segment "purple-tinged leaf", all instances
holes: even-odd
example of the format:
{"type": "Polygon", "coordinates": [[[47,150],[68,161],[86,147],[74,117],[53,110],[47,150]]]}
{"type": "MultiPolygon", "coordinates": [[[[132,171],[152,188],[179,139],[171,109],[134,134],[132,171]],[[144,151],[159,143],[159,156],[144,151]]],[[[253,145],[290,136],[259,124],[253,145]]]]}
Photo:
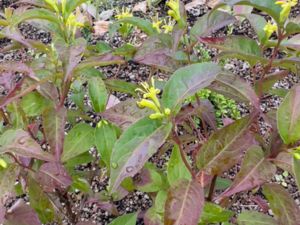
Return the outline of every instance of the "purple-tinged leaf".
{"type": "Polygon", "coordinates": [[[163,225],[163,222],[161,217],[162,217],[157,211],[156,213],[155,207],[152,207],[148,209],[143,218],[144,220],[144,224],[147,225],[163,225]]]}
{"type": "Polygon", "coordinates": [[[280,152],[277,156],[276,158],[272,159],[272,161],[275,165],[284,170],[290,172],[288,173],[293,174],[293,154],[290,152],[280,152]]]}
{"type": "Polygon", "coordinates": [[[54,162],[52,163],[44,163],[40,168],[37,174],[37,178],[39,182],[42,186],[45,192],[54,192],[55,190],[56,189],[61,190],[65,190],[71,185],[72,181],[71,177],[68,174],[64,167],[59,163],[54,162]]]}
{"type": "Polygon", "coordinates": [[[271,179],[276,172],[276,166],[270,162],[266,160],[263,150],[258,146],[254,146],[247,150],[247,151],[242,164],[241,169],[235,178],[232,184],[229,189],[222,193],[218,198],[229,197],[234,194],[240,192],[250,190],[256,187],[261,185],[271,179]]]}
{"type": "Polygon", "coordinates": [[[113,204],[115,203],[110,202],[106,202],[102,201],[97,198],[91,198],[87,200],[86,204],[94,204],[99,208],[108,212],[113,215],[118,215],[118,211],[115,205],[113,204]]]}
{"type": "Polygon", "coordinates": [[[6,209],[2,203],[0,199],[0,224],[3,224],[5,215],[6,213],[6,209]]]}
{"type": "Polygon", "coordinates": [[[23,130],[20,129],[16,130],[8,130],[1,135],[0,140],[0,153],[4,153],[11,152],[23,157],[34,158],[46,161],[54,161],[54,159],[53,155],[49,154],[49,153],[42,150],[40,146],[35,140],[30,137],[29,133],[28,133],[23,130]]]}
{"type": "Polygon", "coordinates": [[[256,108],[257,109],[259,109],[259,99],[258,97],[249,83],[242,79],[237,77],[232,74],[228,73],[222,73],[217,76],[217,77],[215,81],[209,86],[209,89],[222,94],[229,98],[233,99],[239,102],[250,102],[252,106],[256,108]]]}
{"type": "Polygon", "coordinates": [[[240,214],[239,214],[237,219],[238,225],[274,225],[278,224],[276,220],[272,217],[255,211],[244,211],[240,214]]]}
{"type": "Polygon", "coordinates": [[[300,85],[296,85],[290,90],[288,94],[283,101],[278,109],[277,114],[277,125],[279,133],[285,144],[291,144],[296,142],[300,140],[300,89],[300,85]]]}
{"type": "Polygon", "coordinates": [[[199,219],[202,212],[205,200],[204,199],[204,193],[203,189],[200,184],[196,181],[189,181],[181,180],[175,185],[169,189],[165,208],[164,225],[180,225],[185,224],[194,225],[198,224],[199,219]]]}
{"type": "Polygon", "coordinates": [[[270,207],[274,214],[278,222],[278,224],[291,225],[299,225],[300,223],[300,212],[299,208],[292,197],[289,194],[281,185],[272,183],[274,184],[265,184],[263,187],[263,193],[266,197],[270,204],[270,207]]]}
{"type": "Polygon", "coordinates": [[[215,116],[214,107],[209,100],[200,100],[200,105],[197,103],[190,104],[183,107],[182,108],[181,110],[177,115],[175,120],[177,124],[181,124],[182,123],[191,116],[198,116],[206,123],[212,128],[215,130],[217,129],[216,117],[215,116]]]}
{"type": "Polygon", "coordinates": [[[191,65],[179,69],[172,75],[170,79],[165,86],[162,97],[162,102],[164,107],[175,111],[179,111],[179,108],[181,104],[185,99],[194,94],[199,90],[206,87],[210,85],[221,71],[221,68],[217,64],[213,63],[199,63],[191,65]]]}
{"type": "Polygon", "coordinates": [[[176,62],[172,57],[172,48],[170,38],[171,38],[169,35],[165,34],[162,36],[152,36],[147,39],[137,51],[133,59],[135,62],[151,66],[167,71],[171,72],[175,70],[177,68],[177,64],[176,62]]]}
{"type": "Polygon", "coordinates": [[[37,215],[34,210],[21,199],[19,199],[8,211],[6,218],[5,225],[41,225],[41,223],[37,215]]]}
{"type": "Polygon", "coordinates": [[[243,152],[251,146],[256,143],[252,133],[249,131],[252,121],[251,117],[247,116],[219,130],[212,134],[208,140],[201,148],[198,153],[196,157],[196,164],[198,169],[202,169],[206,171],[209,175],[215,175],[220,174],[230,168],[241,160],[243,152]]]}
{"type": "Polygon", "coordinates": [[[218,30],[226,26],[235,22],[236,21],[235,17],[226,12],[222,11],[214,11],[210,13],[208,13],[198,19],[193,27],[192,26],[191,32],[192,38],[205,37],[209,35],[213,32],[218,30]]]}
{"type": "Polygon", "coordinates": [[[242,5],[234,5],[233,7],[233,11],[236,16],[244,15],[247,14],[245,15],[251,14],[252,10],[253,12],[253,8],[252,6],[242,5]]]}
{"type": "Polygon", "coordinates": [[[53,101],[53,102],[57,103],[59,96],[58,91],[56,87],[53,83],[47,82],[45,83],[41,83],[37,90],[41,95],[48,99],[53,101]]]}
{"type": "Polygon", "coordinates": [[[64,130],[66,119],[66,110],[62,107],[55,109],[53,105],[43,112],[42,116],[43,120],[43,125],[44,133],[46,137],[46,139],[51,148],[51,151],[55,156],[58,162],[63,151],[64,136],[64,130]]]}
{"type": "Polygon", "coordinates": [[[103,118],[113,123],[119,127],[123,130],[124,130],[132,124],[139,120],[140,119],[150,114],[151,111],[147,109],[146,108],[142,109],[138,107],[135,99],[129,99],[124,101],[123,101],[116,105],[110,108],[104,112],[100,114],[103,118]]]}
{"type": "Polygon", "coordinates": [[[300,187],[300,159],[295,156],[293,156],[293,168],[294,176],[299,190],[300,187]]]}
{"type": "Polygon", "coordinates": [[[139,172],[147,161],[158,149],[164,142],[169,135],[173,124],[167,123],[165,124],[158,120],[152,120],[147,117],[140,120],[131,126],[125,131],[123,132],[121,136],[115,144],[112,152],[111,161],[110,188],[111,193],[112,192],[116,191],[122,181],[127,177],[132,177],[139,172]]]}

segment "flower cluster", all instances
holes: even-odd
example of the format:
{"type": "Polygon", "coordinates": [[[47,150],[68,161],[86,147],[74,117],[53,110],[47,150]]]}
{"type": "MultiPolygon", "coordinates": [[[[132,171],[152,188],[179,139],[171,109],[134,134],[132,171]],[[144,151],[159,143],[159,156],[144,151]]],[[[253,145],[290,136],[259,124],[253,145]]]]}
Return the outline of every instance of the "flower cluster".
{"type": "Polygon", "coordinates": [[[180,4],[179,0],[169,0],[166,4],[170,9],[168,11],[168,15],[170,16],[179,23],[180,23],[181,19],[180,10],[180,4]]]}
{"type": "Polygon", "coordinates": [[[126,18],[133,17],[133,15],[131,11],[130,10],[130,9],[123,7],[120,11],[118,8],[117,13],[115,16],[116,19],[120,20],[126,18]]]}
{"type": "Polygon", "coordinates": [[[161,33],[162,32],[161,27],[163,30],[163,32],[167,34],[168,33],[172,32],[175,24],[176,23],[171,17],[167,17],[167,19],[161,20],[159,19],[158,14],[156,16],[152,18],[152,27],[159,33],[161,33]]]}
{"type": "Polygon", "coordinates": [[[151,119],[161,119],[170,115],[170,109],[166,108],[167,109],[163,109],[160,104],[159,100],[157,96],[160,92],[160,90],[156,88],[155,87],[154,80],[155,79],[151,78],[151,86],[149,86],[149,84],[145,82],[141,82],[142,88],[135,89],[143,94],[143,99],[137,103],[140,108],[148,108],[154,111],[149,117],[151,119]]]}
{"type": "Polygon", "coordinates": [[[266,34],[267,39],[269,39],[273,33],[277,31],[278,27],[277,28],[277,24],[273,23],[272,24],[269,20],[268,23],[265,25],[264,30],[266,34]]]}
{"type": "Polygon", "coordinates": [[[297,0],[280,0],[275,2],[277,3],[275,4],[281,5],[282,9],[280,15],[280,21],[283,22],[287,19],[290,13],[292,7],[296,5],[297,5],[297,0]]]}

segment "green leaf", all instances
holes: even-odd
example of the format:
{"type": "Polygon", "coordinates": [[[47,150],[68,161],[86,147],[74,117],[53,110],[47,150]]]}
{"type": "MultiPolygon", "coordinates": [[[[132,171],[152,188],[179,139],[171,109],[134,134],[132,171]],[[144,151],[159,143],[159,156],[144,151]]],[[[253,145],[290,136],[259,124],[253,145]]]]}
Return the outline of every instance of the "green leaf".
{"type": "Polygon", "coordinates": [[[210,35],[211,33],[228,25],[236,21],[235,17],[226,12],[217,10],[214,11],[206,14],[198,19],[192,28],[190,32],[191,32],[191,36],[192,38],[203,37],[210,35]]]}
{"type": "Polygon", "coordinates": [[[128,43],[125,43],[125,44],[118,48],[114,49],[114,50],[113,54],[115,55],[124,56],[125,60],[130,60],[132,59],[134,55],[137,50],[138,49],[134,46],[128,43]]]}
{"type": "Polygon", "coordinates": [[[286,25],[285,29],[286,33],[286,35],[290,35],[288,36],[299,33],[300,31],[300,26],[299,24],[300,18],[299,16],[295,18],[290,20],[286,25]]]}
{"type": "Polygon", "coordinates": [[[263,187],[263,193],[266,197],[270,204],[270,208],[271,208],[279,224],[292,225],[296,225],[300,224],[300,216],[299,218],[300,211],[294,200],[289,194],[281,185],[272,183],[274,184],[265,184],[263,187]]]}
{"type": "Polygon", "coordinates": [[[64,149],[62,157],[62,162],[65,162],[89,150],[94,144],[94,129],[90,126],[89,125],[84,123],[81,123],[76,125],[76,126],[72,128],[66,137],[64,143],[64,149]]]}
{"type": "Polygon", "coordinates": [[[100,155],[100,159],[104,162],[107,168],[111,167],[110,166],[110,160],[113,147],[115,142],[116,142],[120,132],[118,130],[115,126],[111,124],[106,121],[102,120],[97,126],[95,130],[95,144],[100,155]]]}
{"type": "Polygon", "coordinates": [[[190,180],[192,179],[192,177],[189,171],[184,163],[180,153],[180,150],[178,146],[176,145],[175,145],[172,151],[172,153],[169,161],[167,167],[167,178],[169,182],[169,183],[172,187],[177,181],[181,179],[190,180]]]}
{"type": "Polygon", "coordinates": [[[73,182],[71,186],[71,188],[72,188],[74,192],[76,189],[79,190],[84,193],[92,193],[91,187],[89,186],[91,186],[89,182],[84,178],[79,176],[73,176],[72,178],[73,182]]]}
{"type": "Polygon", "coordinates": [[[279,132],[279,133],[285,144],[291,144],[296,142],[300,140],[300,89],[300,85],[297,85],[291,89],[279,107],[277,113],[277,125],[279,132]]]}
{"type": "Polygon", "coordinates": [[[98,112],[102,112],[105,110],[107,101],[108,99],[108,94],[106,89],[105,84],[101,78],[99,77],[93,77],[89,79],[88,84],[88,89],[90,100],[91,100],[94,111],[100,113],[98,112]]]}
{"type": "Polygon", "coordinates": [[[52,205],[52,204],[47,196],[41,188],[39,184],[30,176],[29,177],[28,182],[28,186],[29,198],[31,207],[35,210],[39,217],[39,218],[43,224],[51,222],[53,222],[54,218],[54,209],[52,205]]]}
{"type": "Polygon", "coordinates": [[[254,146],[248,149],[246,153],[239,172],[236,176],[230,188],[221,194],[218,198],[222,196],[223,197],[229,197],[234,194],[240,192],[250,190],[261,185],[266,182],[273,177],[276,172],[276,166],[267,160],[261,147],[257,146],[254,146]]]}
{"type": "Polygon", "coordinates": [[[165,205],[167,198],[168,194],[167,191],[163,190],[160,190],[157,194],[155,199],[154,208],[155,206],[155,211],[158,213],[163,214],[165,210],[165,205]]]}
{"type": "Polygon", "coordinates": [[[106,86],[109,90],[125,93],[127,93],[133,96],[137,96],[137,94],[135,90],[139,87],[137,86],[139,85],[132,83],[117,79],[108,79],[104,81],[106,86]]]}
{"type": "Polygon", "coordinates": [[[144,165],[147,161],[158,149],[162,145],[169,134],[173,125],[169,123],[164,124],[161,120],[152,120],[147,117],[140,120],[131,126],[125,131],[123,133],[114,146],[111,158],[110,190],[112,192],[116,191],[123,179],[127,177],[133,177],[144,165]]]}
{"type": "Polygon", "coordinates": [[[175,111],[175,114],[179,110],[181,103],[188,97],[196,93],[199,89],[204,88],[210,85],[221,71],[221,68],[217,64],[213,63],[199,63],[184,67],[179,69],[172,75],[170,79],[167,83],[164,89],[162,97],[162,102],[164,107],[175,111]]]}
{"type": "Polygon", "coordinates": [[[137,217],[137,213],[133,213],[129,214],[126,214],[119,217],[115,219],[110,223],[108,224],[111,225],[136,225],[137,217]]]}
{"type": "Polygon", "coordinates": [[[20,171],[20,169],[17,165],[13,164],[11,164],[5,169],[0,169],[0,207],[2,204],[2,199],[6,196],[10,194],[15,192],[15,185],[17,178],[18,175],[20,171]]]}
{"type": "Polygon", "coordinates": [[[149,225],[163,225],[162,216],[157,212],[156,211],[154,207],[152,207],[148,209],[145,214],[143,218],[144,224],[149,225]]]}
{"type": "Polygon", "coordinates": [[[222,38],[199,38],[199,41],[203,43],[207,44],[214,48],[220,49],[222,51],[221,52],[218,57],[225,58],[236,58],[247,61],[250,65],[254,65],[259,62],[264,63],[268,62],[267,60],[263,58],[262,52],[259,46],[256,41],[247,37],[239,36],[228,36],[230,37],[222,38]]]}
{"type": "Polygon", "coordinates": [[[275,4],[275,1],[273,0],[263,0],[265,1],[257,0],[222,0],[219,5],[218,5],[214,8],[216,9],[220,7],[225,4],[231,5],[248,5],[265,12],[275,19],[274,20],[278,23],[280,23],[280,13],[282,9],[279,5],[275,4]]]}
{"type": "Polygon", "coordinates": [[[65,8],[65,12],[63,16],[66,18],[68,18],[73,11],[79,6],[84,3],[88,1],[89,0],[67,0],[65,8]]]}
{"type": "Polygon", "coordinates": [[[284,71],[275,72],[275,73],[267,75],[263,79],[256,82],[254,87],[255,91],[257,94],[262,93],[266,93],[270,91],[275,83],[279,80],[282,79],[288,75],[288,71],[284,70],[284,71]]]}
{"type": "Polygon", "coordinates": [[[151,22],[147,20],[137,17],[129,17],[120,20],[112,25],[113,26],[118,26],[123,23],[130,24],[137,27],[138,28],[144,32],[149,36],[157,33],[155,29],[153,27],[151,22]]]}
{"type": "Polygon", "coordinates": [[[196,157],[196,165],[198,169],[202,169],[206,170],[209,174],[214,175],[220,174],[224,171],[230,168],[234,165],[241,160],[242,155],[244,151],[248,149],[251,145],[256,144],[252,134],[250,133],[249,128],[253,120],[248,116],[245,117],[236,121],[212,134],[205,144],[201,148],[196,157]]]}
{"type": "Polygon", "coordinates": [[[170,188],[168,192],[168,197],[165,206],[164,224],[166,225],[197,224],[200,216],[202,212],[204,204],[204,193],[203,188],[200,183],[196,181],[192,181],[180,180],[177,184],[170,188]]]}
{"type": "Polygon", "coordinates": [[[254,211],[245,211],[238,215],[237,221],[239,225],[273,225],[277,224],[277,221],[273,218],[267,215],[254,211]]]}
{"type": "Polygon", "coordinates": [[[200,223],[197,225],[215,224],[223,222],[228,222],[229,219],[233,216],[234,212],[227,210],[226,210],[219,206],[215,204],[209,202],[205,202],[202,214],[200,218],[200,223]]]}
{"type": "Polygon", "coordinates": [[[32,117],[41,115],[41,114],[49,104],[47,100],[44,98],[37,92],[32,92],[27,95],[23,97],[20,103],[22,108],[26,114],[27,116],[32,117]]]}
{"type": "Polygon", "coordinates": [[[265,34],[264,28],[267,23],[264,17],[260,15],[254,14],[248,14],[244,16],[248,19],[248,20],[255,31],[257,35],[260,42],[262,43],[266,42],[264,41],[266,32],[265,34]]]}
{"type": "Polygon", "coordinates": [[[164,186],[164,182],[163,178],[161,174],[155,166],[156,165],[154,165],[150,163],[146,163],[143,169],[141,170],[140,175],[140,179],[136,182],[136,186],[137,190],[139,190],[143,192],[157,192],[163,188],[164,186]]]}

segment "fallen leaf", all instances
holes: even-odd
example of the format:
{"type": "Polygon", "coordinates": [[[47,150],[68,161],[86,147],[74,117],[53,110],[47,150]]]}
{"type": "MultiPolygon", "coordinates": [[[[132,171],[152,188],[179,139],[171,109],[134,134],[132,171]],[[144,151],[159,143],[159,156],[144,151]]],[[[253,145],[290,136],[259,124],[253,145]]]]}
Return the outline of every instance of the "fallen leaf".
{"type": "Polygon", "coordinates": [[[147,9],[147,1],[142,1],[144,2],[140,2],[136,4],[133,8],[133,12],[140,11],[144,13],[146,13],[147,9]]]}
{"type": "Polygon", "coordinates": [[[195,7],[200,5],[204,5],[206,1],[207,0],[193,0],[193,1],[185,5],[185,9],[188,11],[195,7]]]}
{"type": "Polygon", "coordinates": [[[107,32],[108,32],[110,23],[111,22],[107,21],[99,20],[101,21],[96,21],[94,24],[94,31],[95,35],[102,36],[107,32]]]}

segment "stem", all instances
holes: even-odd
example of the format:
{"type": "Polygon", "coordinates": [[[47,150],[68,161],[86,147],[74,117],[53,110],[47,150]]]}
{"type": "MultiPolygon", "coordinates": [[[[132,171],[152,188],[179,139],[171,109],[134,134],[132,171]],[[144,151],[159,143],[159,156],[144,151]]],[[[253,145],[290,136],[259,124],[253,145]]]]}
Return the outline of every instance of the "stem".
{"type": "Polygon", "coordinates": [[[215,175],[212,180],[209,191],[208,198],[207,196],[207,201],[212,201],[213,196],[215,188],[217,176],[215,175]]]}
{"type": "Polygon", "coordinates": [[[179,147],[181,156],[183,161],[185,165],[189,171],[193,178],[193,179],[196,178],[196,175],[192,168],[190,164],[187,160],[183,149],[182,146],[182,144],[176,132],[174,130],[173,133],[173,137],[172,137],[174,141],[179,147]]]}

